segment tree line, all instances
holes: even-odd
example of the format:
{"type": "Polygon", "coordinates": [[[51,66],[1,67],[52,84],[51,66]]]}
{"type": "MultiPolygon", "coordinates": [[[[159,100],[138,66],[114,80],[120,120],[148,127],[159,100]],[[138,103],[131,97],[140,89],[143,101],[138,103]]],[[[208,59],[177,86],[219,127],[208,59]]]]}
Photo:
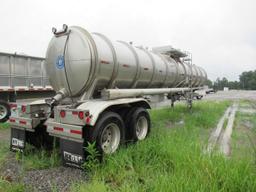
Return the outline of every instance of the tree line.
{"type": "Polygon", "coordinates": [[[209,87],[214,89],[217,90],[223,90],[224,87],[228,87],[230,89],[235,89],[252,90],[256,90],[256,70],[252,71],[246,71],[240,74],[239,76],[239,80],[237,81],[230,81],[225,77],[221,78],[217,78],[216,81],[207,80],[207,83],[206,83],[209,87]]]}

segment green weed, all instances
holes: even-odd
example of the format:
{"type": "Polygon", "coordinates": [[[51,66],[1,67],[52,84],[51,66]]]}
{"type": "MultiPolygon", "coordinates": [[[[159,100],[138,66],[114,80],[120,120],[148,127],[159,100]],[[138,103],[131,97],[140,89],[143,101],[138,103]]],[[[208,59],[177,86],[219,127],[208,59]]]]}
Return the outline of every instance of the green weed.
{"type": "Polygon", "coordinates": [[[107,187],[106,187],[104,182],[96,181],[97,180],[92,180],[91,182],[87,184],[83,182],[75,183],[71,186],[71,191],[73,191],[78,192],[76,191],[83,192],[105,192],[107,191],[107,187]]]}
{"type": "Polygon", "coordinates": [[[6,129],[10,128],[10,127],[9,123],[0,123],[0,130],[6,129]]]}
{"type": "Polygon", "coordinates": [[[0,192],[21,192],[25,191],[25,186],[23,184],[19,183],[12,183],[2,178],[0,178],[0,192]]]}
{"type": "Polygon", "coordinates": [[[97,149],[96,148],[96,142],[90,143],[88,141],[88,145],[85,147],[85,151],[87,154],[86,159],[82,166],[82,168],[88,171],[91,171],[97,168],[100,164],[99,159],[100,155],[97,149]]]}
{"type": "Polygon", "coordinates": [[[7,144],[3,142],[0,142],[0,169],[1,167],[3,164],[3,163],[5,160],[9,152],[9,149],[7,144]]]}
{"type": "Polygon", "coordinates": [[[34,149],[34,147],[29,145],[27,145],[25,150],[23,153],[17,152],[16,153],[16,160],[20,161],[22,165],[24,170],[29,170],[44,169],[59,166],[61,163],[60,155],[59,153],[59,149],[57,148],[55,148],[51,151],[47,151],[43,149],[37,150],[39,149],[34,149]]]}
{"type": "Polygon", "coordinates": [[[165,191],[256,191],[255,167],[245,159],[227,159],[219,154],[206,155],[202,152],[206,142],[202,140],[201,135],[215,127],[219,119],[223,114],[230,102],[198,102],[193,105],[192,113],[187,109],[185,105],[179,105],[174,108],[167,108],[159,110],[152,110],[151,115],[153,127],[150,136],[145,140],[129,146],[121,148],[118,152],[110,156],[106,156],[102,166],[99,166],[90,172],[90,180],[83,183],[76,183],[71,187],[71,191],[140,191],[154,191],[158,192],[165,191]]]}

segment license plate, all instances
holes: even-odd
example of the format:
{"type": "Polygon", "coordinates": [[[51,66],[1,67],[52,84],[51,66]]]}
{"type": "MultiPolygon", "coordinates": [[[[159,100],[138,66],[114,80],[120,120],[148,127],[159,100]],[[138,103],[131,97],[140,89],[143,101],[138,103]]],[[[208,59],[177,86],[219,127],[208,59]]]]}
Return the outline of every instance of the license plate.
{"type": "Polygon", "coordinates": [[[12,146],[19,147],[20,148],[24,148],[24,141],[22,140],[20,140],[16,138],[12,138],[12,146]]]}
{"type": "Polygon", "coordinates": [[[69,152],[64,151],[64,158],[67,162],[68,161],[78,164],[82,163],[83,159],[83,157],[81,155],[73,154],[69,152]]]}

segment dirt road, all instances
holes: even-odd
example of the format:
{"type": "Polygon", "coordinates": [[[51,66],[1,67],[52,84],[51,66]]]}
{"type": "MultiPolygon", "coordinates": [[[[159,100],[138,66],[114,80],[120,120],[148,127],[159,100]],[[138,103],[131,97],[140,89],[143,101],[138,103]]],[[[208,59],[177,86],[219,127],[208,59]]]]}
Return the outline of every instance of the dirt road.
{"type": "Polygon", "coordinates": [[[219,121],[215,130],[214,129],[212,133],[210,136],[208,143],[207,150],[205,150],[209,153],[210,153],[215,149],[217,144],[219,145],[219,148],[220,152],[227,156],[229,156],[231,153],[231,149],[230,144],[233,128],[235,117],[236,112],[238,108],[238,103],[235,103],[227,109],[224,114],[219,121]]]}
{"type": "MultiPolygon", "coordinates": [[[[233,129],[237,111],[244,113],[254,114],[256,113],[255,106],[252,106],[249,105],[245,107],[238,106],[244,100],[256,101],[256,91],[238,91],[232,90],[230,91],[220,91],[214,94],[209,94],[203,99],[208,100],[230,100],[234,101],[233,105],[228,108],[219,121],[217,126],[212,132],[209,138],[208,145],[206,148],[206,152],[210,153],[211,152],[218,147],[220,152],[227,156],[231,156],[231,137],[233,129]]],[[[251,105],[252,105],[256,102],[251,102],[251,105]]]]}

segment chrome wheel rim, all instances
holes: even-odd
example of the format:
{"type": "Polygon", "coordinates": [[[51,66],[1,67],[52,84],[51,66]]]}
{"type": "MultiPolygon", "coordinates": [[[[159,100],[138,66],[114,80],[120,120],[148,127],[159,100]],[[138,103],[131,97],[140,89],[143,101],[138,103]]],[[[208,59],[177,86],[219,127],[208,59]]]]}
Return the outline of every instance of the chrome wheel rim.
{"type": "Polygon", "coordinates": [[[5,106],[1,105],[0,106],[0,119],[4,119],[7,115],[7,108],[5,106]]]}
{"type": "Polygon", "coordinates": [[[146,117],[144,116],[140,116],[137,121],[136,126],[136,135],[138,139],[138,140],[142,140],[145,139],[146,136],[148,131],[148,122],[146,117]]]}
{"type": "Polygon", "coordinates": [[[113,123],[109,123],[104,129],[101,135],[101,147],[103,151],[105,154],[109,154],[114,153],[117,149],[120,143],[120,136],[121,138],[120,130],[117,124],[113,123]]]}

